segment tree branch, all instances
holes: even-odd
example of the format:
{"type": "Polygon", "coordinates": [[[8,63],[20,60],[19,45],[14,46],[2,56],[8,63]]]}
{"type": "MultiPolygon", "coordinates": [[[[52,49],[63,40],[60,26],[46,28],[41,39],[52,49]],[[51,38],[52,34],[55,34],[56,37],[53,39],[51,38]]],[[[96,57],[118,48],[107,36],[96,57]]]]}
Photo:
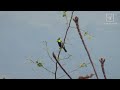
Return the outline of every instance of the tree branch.
{"type": "MultiPolygon", "coordinates": [[[[63,44],[61,48],[64,46],[67,34],[70,27],[70,26],[72,19],[74,11],[73,10],[71,16],[68,27],[66,31],[64,39],[63,44]]],[[[58,70],[57,66],[57,63],[56,61],[56,67],[55,74],[55,78],[56,80],[57,68],[58,70]]],[[[60,52],[61,54],[61,50],[60,48],[58,55],[58,59],[59,61],[60,52]]]]}
{"type": "MultiPolygon", "coordinates": [[[[72,73],[78,70],[79,69],[81,68],[79,67],[67,73],[72,73]]],[[[63,75],[58,78],[58,79],[64,77],[66,75],[63,75]]]]}
{"type": "Polygon", "coordinates": [[[44,43],[45,41],[46,51],[49,57],[52,61],[52,62],[56,63],[55,62],[52,57],[51,57],[48,49],[47,42],[45,40],[44,43]]]}
{"type": "Polygon", "coordinates": [[[98,79],[98,76],[96,71],[92,60],[89,52],[85,43],[81,32],[79,28],[79,25],[78,20],[79,20],[77,16],[76,15],[75,19],[73,19],[76,25],[77,30],[79,34],[80,38],[82,41],[84,47],[86,51],[90,61],[94,71],[97,79],[98,79]]]}
{"type": "Polygon", "coordinates": [[[102,58],[98,61],[100,61],[103,74],[105,79],[107,79],[105,72],[104,65],[105,59],[102,58]]]}
{"type": "Polygon", "coordinates": [[[61,68],[71,80],[72,78],[71,77],[62,66],[59,62],[58,59],[57,59],[55,54],[54,53],[53,51],[53,56],[56,61],[61,68]]]}

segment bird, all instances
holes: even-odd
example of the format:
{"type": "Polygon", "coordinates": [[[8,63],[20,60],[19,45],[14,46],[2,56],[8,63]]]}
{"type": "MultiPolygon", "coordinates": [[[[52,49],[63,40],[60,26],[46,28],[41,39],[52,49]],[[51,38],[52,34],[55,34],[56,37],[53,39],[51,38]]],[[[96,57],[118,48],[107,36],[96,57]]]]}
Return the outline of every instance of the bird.
{"type": "Polygon", "coordinates": [[[66,53],[68,51],[64,48],[66,47],[61,45],[63,45],[63,43],[60,37],[57,39],[58,44],[61,50],[62,47],[66,53]]]}

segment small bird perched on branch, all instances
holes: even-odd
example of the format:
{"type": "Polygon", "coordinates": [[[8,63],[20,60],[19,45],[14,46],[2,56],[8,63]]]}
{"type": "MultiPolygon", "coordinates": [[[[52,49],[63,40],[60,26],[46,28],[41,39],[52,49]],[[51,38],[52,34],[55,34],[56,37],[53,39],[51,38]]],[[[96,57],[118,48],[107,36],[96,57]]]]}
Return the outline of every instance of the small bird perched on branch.
{"type": "Polygon", "coordinates": [[[68,51],[66,50],[64,45],[63,47],[63,43],[61,39],[61,38],[58,38],[57,40],[59,47],[64,49],[65,53],[66,52],[68,51]]]}

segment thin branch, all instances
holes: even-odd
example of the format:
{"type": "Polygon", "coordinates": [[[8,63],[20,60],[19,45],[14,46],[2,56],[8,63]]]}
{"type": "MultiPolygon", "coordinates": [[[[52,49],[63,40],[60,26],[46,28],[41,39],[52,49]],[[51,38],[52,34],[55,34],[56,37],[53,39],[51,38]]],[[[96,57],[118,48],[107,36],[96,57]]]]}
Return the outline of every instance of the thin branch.
{"type": "MultiPolygon", "coordinates": [[[[76,71],[82,67],[79,67],[75,69],[67,73],[72,73],[76,71]]],[[[58,79],[64,77],[66,75],[63,75],[58,78],[58,79]]],[[[91,63],[86,63],[89,64],[91,63]]]]}
{"type": "MultiPolygon", "coordinates": [[[[94,36],[88,33],[88,31],[85,31],[85,30],[80,28],[81,31],[85,33],[87,32],[87,37],[88,36],[91,37],[95,37],[94,36]]],[[[76,27],[69,27],[71,28],[75,28],[76,30],[76,27]]]]}
{"type": "Polygon", "coordinates": [[[74,11],[73,10],[71,16],[68,27],[66,31],[66,33],[64,38],[63,47],[67,36],[68,30],[69,30],[72,19],[74,11]]]}
{"type": "MultiPolygon", "coordinates": [[[[68,27],[66,31],[63,43],[62,48],[64,46],[67,34],[70,27],[70,26],[72,19],[74,11],[73,10],[71,16],[68,27]]],[[[57,67],[57,63],[56,61],[56,65],[55,76],[55,80],[56,78],[57,70],[58,68],[57,67]]],[[[61,54],[61,50],[60,48],[58,55],[58,59],[59,61],[60,52],[61,54]]]]}
{"type": "Polygon", "coordinates": [[[78,31],[80,38],[82,41],[84,47],[86,51],[90,61],[94,71],[97,79],[98,79],[98,76],[96,71],[92,60],[89,52],[85,43],[81,32],[79,26],[78,20],[79,20],[77,16],[76,15],[75,19],[73,19],[76,25],[76,27],[78,31]]]}
{"type": "Polygon", "coordinates": [[[45,41],[46,51],[50,59],[55,63],[55,61],[53,59],[50,55],[48,48],[47,43],[45,40],[44,43],[45,41]]]}
{"type": "Polygon", "coordinates": [[[100,61],[103,74],[105,79],[107,79],[105,72],[104,65],[105,59],[102,58],[98,61],[100,61]]]}
{"type": "MultiPolygon", "coordinates": [[[[81,68],[79,67],[67,73],[72,73],[78,70],[79,69],[81,68]]],[[[58,79],[63,77],[67,75],[63,75],[59,77],[58,78],[58,79]]]]}
{"type": "Polygon", "coordinates": [[[55,80],[57,77],[57,72],[58,68],[57,63],[56,61],[56,65],[55,69],[56,67],[55,72],[55,80]]]}
{"type": "MultiPolygon", "coordinates": [[[[43,68],[47,71],[53,74],[56,74],[43,66],[40,66],[43,68]]],[[[32,60],[30,59],[31,62],[35,64],[37,64],[32,60]]]]}
{"type": "Polygon", "coordinates": [[[53,74],[55,74],[55,73],[51,71],[44,67],[43,67],[45,70],[53,74]]]}
{"type": "Polygon", "coordinates": [[[67,56],[69,57],[65,57],[61,59],[58,60],[60,60],[69,59],[72,55],[67,56]]]}
{"type": "Polygon", "coordinates": [[[71,80],[72,78],[71,77],[62,66],[59,62],[58,59],[57,59],[55,54],[54,53],[53,51],[53,56],[56,61],[61,68],[71,80]]]}

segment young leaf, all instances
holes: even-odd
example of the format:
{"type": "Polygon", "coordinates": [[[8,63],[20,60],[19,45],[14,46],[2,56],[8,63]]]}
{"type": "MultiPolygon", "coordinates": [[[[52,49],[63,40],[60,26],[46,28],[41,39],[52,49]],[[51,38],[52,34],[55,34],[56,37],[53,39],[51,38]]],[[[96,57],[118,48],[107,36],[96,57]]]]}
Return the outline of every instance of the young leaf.
{"type": "Polygon", "coordinates": [[[86,32],[85,31],[84,36],[88,35],[88,32],[86,32]]]}
{"type": "Polygon", "coordinates": [[[43,67],[43,64],[39,62],[40,63],[37,63],[38,68],[39,67],[43,67]]]}
{"type": "Polygon", "coordinates": [[[80,68],[83,67],[87,67],[87,64],[83,63],[81,65],[80,63],[80,68]]]}
{"type": "Polygon", "coordinates": [[[68,11],[63,11],[63,17],[66,17],[66,12],[68,11]]]}
{"type": "Polygon", "coordinates": [[[39,67],[43,67],[43,64],[41,62],[37,61],[36,62],[37,66],[39,67]]]}
{"type": "Polygon", "coordinates": [[[91,40],[92,38],[92,36],[88,36],[88,39],[91,40]]]}

